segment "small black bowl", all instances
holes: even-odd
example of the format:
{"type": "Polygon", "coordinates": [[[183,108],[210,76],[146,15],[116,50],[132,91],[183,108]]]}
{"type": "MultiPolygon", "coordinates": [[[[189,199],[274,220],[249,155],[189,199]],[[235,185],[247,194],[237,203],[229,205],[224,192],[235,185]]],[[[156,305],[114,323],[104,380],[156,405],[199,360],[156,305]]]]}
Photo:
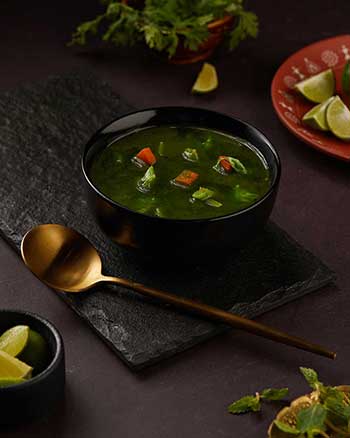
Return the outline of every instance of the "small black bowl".
{"type": "Polygon", "coordinates": [[[63,396],[65,383],[65,371],[64,348],[62,339],[58,331],[51,323],[37,315],[25,311],[9,310],[0,310],[0,334],[15,325],[27,325],[32,329],[41,334],[46,341],[48,346],[49,353],[46,366],[43,370],[26,382],[16,385],[0,388],[0,424],[4,424],[8,425],[22,422],[45,416],[53,409],[55,405],[63,396]]]}
{"type": "Polygon", "coordinates": [[[273,207],[278,188],[281,170],[281,165],[277,152],[266,137],[258,130],[249,124],[226,115],[203,109],[182,107],[160,107],[131,113],[115,120],[97,132],[86,145],[82,159],[82,169],[88,188],[88,199],[94,216],[101,229],[116,243],[137,249],[148,256],[157,256],[164,259],[169,256],[184,260],[189,253],[189,261],[214,258],[246,245],[265,225],[273,207]],[[92,161],[98,153],[120,137],[137,129],[163,125],[200,127],[223,132],[245,139],[255,146],[265,158],[271,174],[271,186],[265,196],[247,208],[231,214],[214,218],[183,220],[160,218],[138,213],[108,198],[94,185],[89,176],[92,161]]]}

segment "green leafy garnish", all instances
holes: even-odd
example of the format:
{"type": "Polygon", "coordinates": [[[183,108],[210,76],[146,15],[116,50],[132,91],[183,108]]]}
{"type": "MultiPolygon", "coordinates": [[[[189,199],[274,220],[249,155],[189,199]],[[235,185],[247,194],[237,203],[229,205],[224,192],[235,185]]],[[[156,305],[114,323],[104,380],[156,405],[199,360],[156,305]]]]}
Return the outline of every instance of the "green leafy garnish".
{"type": "Polygon", "coordinates": [[[240,414],[250,412],[256,412],[260,411],[261,407],[260,398],[257,396],[245,396],[240,399],[234,402],[230,405],[228,407],[228,411],[232,414],[240,414]]]}
{"type": "Polygon", "coordinates": [[[234,189],[234,193],[235,197],[238,201],[246,203],[250,203],[253,202],[259,198],[259,195],[255,193],[250,192],[242,188],[238,185],[236,185],[234,189]]]}
{"type": "Polygon", "coordinates": [[[137,186],[138,189],[143,192],[148,192],[151,188],[155,181],[156,177],[155,171],[153,166],[150,166],[147,170],[143,177],[138,181],[137,186]]]}
{"type": "Polygon", "coordinates": [[[87,36],[96,35],[101,32],[103,41],[110,42],[118,46],[130,46],[140,41],[145,41],[150,48],[160,51],[166,51],[170,57],[174,55],[180,40],[186,48],[196,51],[209,35],[208,24],[227,15],[233,15],[237,21],[232,30],[227,29],[230,50],[236,48],[239,43],[248,37],[256,38],[258,31],[258,20],[255,14],[244,9],[243,0],[146,0],[142,8],[116,0],[101,0],[106,6],[105,11],[94,19],[85,22],[79,25],[72,37],[71,44],[83,45],[87,43],[87,36]]]}
{"type": "Polygon", "coordinates": [[[307,408],[300,410],[297,415],[297,421],[296,428],[302,433],[306,433],[308,437],[312,438],[316,434],[323,429],[327,413],[325,408],[319,404],[315,404],[307,408]]]}
{"type": "Polygon", "coordinates": [[[226,156],[220,156],[217,161],[215,165],[214,164],[213,169],[222,174],[226,174],[226,170],[222,167],[221,163],[224,159],[225,160],[230,164],[234,171],[235,171],[240,174],[247,174],[247,170],[243,164],[242,165],[241,161],[235,158],[226,156]]]}
{"type": "Polygon", "coordinates": [[[208,199],[206,202],[207,205],[212,207],[217,208],[221,207],[223,204],[216,200],[212,199],[208,199]]]}
{"type": "Polygon", "coordinates": [[[192,197],[197,200],[205,201],[212,197],[214,193],[214,191],[204,187],[200,187],[197,191],[192,194],[192,197]]]}
{"type": "Polygon", "coordinates": [[[284,388],[278,389],[270,388],[262,391],[260,395],[261,399],[271,400],[272,401],[276,401],[284,399],[288,394],[289,392],[288,388],[284,388]]]}
{"type": "Polygon", "coordinates": [[[342,77],[342,86],[343,92],[349,94],[350,92],[350,62],[348,61],[347,61],[344,67],[342,77]]]}
{"type": "Polygon", "coordinates": [[[228,411],[233,414],[239,414],[249,412],[256,412],[260,411],[261,407],[261,401],[264,400],[275,401],[283,399],[288,393],[288,388],[275,389],[269,388],[262,391],[254,396],[251,395],[245,396],[229,405],[228,411]]]}
{"type": "Polygon", "coordinates": [[[194,162],[198,161],[199,159],[198,153],[196,149],[194,148],[186,148],[182,155],[183,155],[184,158],[189,161],[194,162]]]}
{"type": "Polygon", "coordinates": [[[232,167],[237,173],[246,174],[247,174],[247,170],[240,160],[237,159],[232,157],[225,157],[225,159],[229,162],[232,167]]]}
{"type": "Polygon", "coordinates": [[[317,388],[321,383],[319,381],[317,372],[310,368],[300,367],[300,372],[301,372],[312,389],[317,389],[317,388]]]}

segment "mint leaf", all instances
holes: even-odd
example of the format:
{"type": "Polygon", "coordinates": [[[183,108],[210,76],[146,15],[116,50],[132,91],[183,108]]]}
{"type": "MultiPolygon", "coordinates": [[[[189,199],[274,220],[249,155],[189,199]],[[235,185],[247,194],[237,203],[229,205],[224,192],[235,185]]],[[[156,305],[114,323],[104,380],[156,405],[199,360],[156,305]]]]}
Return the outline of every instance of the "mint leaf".
{"type": "Polygon", "coordinates": [[[297,429],[302,433],[306,433],[312,436],[312,432],[316,430],[322,430],[326,419],[327,413],[326,409],[320,404],[315,404],[307,408],[300,410],[297,415],[297,429]]]}
{"type": "Polygon", "coordinates": [[[344,403],[344,395],[340,393],[343,397],[337,396],[330,396],[324,401],[324,405],[327,411],[327,414],[331,421],[339,424],[347,426],[350,420],[350,406],[344,403]]]}
{"type": "Polygon", "coordinates": [[[260,401],[258,397],[256,396],[245,396],[240,399],[234,402],[230,405],[228,407],[228,412],[234,414],[240,414],[248,412],[256,412],[260,411],[261,407],[260,401]]]}
{"type": "Polygon", "coordinates": [[[279,430],[281,430],[281,431],[289,434],[298,435],[300,434],[300,432],[297,428],[289,426],[288,424],[278,420],[275,420],[274,423],[279,430]]]}
{"type": "Polygon", "coordinates": [[[311,388],[316,389],[319,384],[321,384],[318,379],[318,375],[317,372],[310,368],[300,367],[300,371],[303,375],[310,386],[311,388]]]}
{"type": "Polygon", "coordinates": [[[262,391],[260,395],[262,400],[263,399],[269,400],[273,401],[277,401],[280,400],[284,398],[288,395],[289,391],[288,388],[284,388],[278,389],[270,388],[262,391]]]}

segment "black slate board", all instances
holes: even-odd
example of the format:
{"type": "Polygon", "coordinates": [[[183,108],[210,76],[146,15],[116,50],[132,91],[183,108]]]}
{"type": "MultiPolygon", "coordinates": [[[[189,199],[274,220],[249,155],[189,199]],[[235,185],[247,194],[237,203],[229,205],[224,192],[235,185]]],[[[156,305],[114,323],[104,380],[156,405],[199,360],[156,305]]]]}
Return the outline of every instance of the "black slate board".
{"type": "MultiPolygon", "coordinates": [[[[91,217],[85,200],[80,167],[80,151],[86,141],[98,128],[130,109],[107,85],[93,77],[72,74],[61,77],[53,77],[39,84],[30,84],[0,95],[0,146],[1,168],[0,201],[0,228],[4,237],[18,249],[24,232],[37,224],[54,222],[65,224],[77,229],[90,238],[102,254],[106,273],[122,276],[185,295],[251,317],[260,314],[317,289],[333,280],[333,273],[320,261],[294,241],[276,225],[270,224],[262,236],[237,256],[227,259],[220,267],[196,266],[173,271],[157,266],[153,270],[141,263],[132,255],[110,244],[97,227],[91,217]]],[[[95,292],[77,296],[61,295],[70,306],[90,324],[131,368],[140,368],[185,349],[213,335],[224,328],[153,303],[136,294],[117,287],[101,286],[95,292]]]]}

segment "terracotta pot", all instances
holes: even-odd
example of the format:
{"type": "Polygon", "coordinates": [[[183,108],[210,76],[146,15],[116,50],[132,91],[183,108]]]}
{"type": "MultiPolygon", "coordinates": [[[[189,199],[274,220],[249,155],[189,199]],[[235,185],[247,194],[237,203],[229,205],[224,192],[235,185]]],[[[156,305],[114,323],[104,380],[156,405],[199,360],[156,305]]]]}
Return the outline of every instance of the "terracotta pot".
{"type": "Polygon", "coordinates": [[[184,47],[182,43],[179,44],[175,54],[171,59],[170,57],[170,62],[176,64],[186,64],[193,63],[204,60],[211,56],[211,55],[219,44],[223,41],[226,31],[232,28],[234,20],[233,16],[228,15],[220,19],[216,20],[208,24],[208,29],[210,34],[207,40],[200,45],[196,51],[193,51],[184,47]]]}
{"type": "MultiPolygon", "coordinates": [[[[211,56],[211,55],[218,45],[223,41],[226,31],[232,28],[234,21],[234,17],[230,15],[227,15],[222,18],[211,22],[208,25],[209,35],[208,39],[201,44],[196,51],[185,48],[182,42],[179,43],[175,55],[168,61],[175,64],[186,64],[193,63],[204,60],[211,56]]],[[[143,0],[122,0],[122,3],[127,4],[133,4],[141,8],[143,3],[143,0]]]]}

